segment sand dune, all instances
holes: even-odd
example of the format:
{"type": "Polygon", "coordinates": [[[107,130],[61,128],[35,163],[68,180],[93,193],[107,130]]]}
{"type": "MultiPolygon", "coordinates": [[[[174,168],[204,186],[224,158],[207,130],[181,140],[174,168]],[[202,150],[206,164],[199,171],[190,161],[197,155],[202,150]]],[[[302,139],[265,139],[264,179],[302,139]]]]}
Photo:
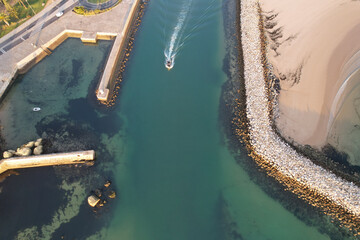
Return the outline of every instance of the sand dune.
{"type": "Polygon", "coordinates": [[[263,12],[267,36],[269,40],[268,49],[268,58],[274,68],[274,72],[281,80],[281,91],[279,97],[279,115],[275,122],[283,136],[301,144],[309,144],[316,147],[322,147],[326,142],[328,129],[341,104],[342,94],[339,93],[334,103],[335,97],[343,84],[350,74],[360,66],[360,17],[360,1],[342,0],[319,0],[315,1],[305,0],[290,1],[270,0],[260,0],[260,5],[263,12]]]}

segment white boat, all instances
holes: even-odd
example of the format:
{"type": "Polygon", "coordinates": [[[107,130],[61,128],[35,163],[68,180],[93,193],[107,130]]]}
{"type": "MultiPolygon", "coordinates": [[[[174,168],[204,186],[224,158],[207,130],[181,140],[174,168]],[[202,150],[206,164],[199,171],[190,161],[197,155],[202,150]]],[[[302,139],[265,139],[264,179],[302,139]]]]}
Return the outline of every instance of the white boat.
{"type": "Polygon", "coordinates": [[[41,108],[39,107],[34,107],[33,110],[34,111],[36,112],[41,110],[41,108]]]}
{"type": "Polygon", "coordinates": [[[165,67],[169,70],[173,68],[174,64],[173,58],[169,58],[171,59],[167,59],[165,62],[165,67]]]}

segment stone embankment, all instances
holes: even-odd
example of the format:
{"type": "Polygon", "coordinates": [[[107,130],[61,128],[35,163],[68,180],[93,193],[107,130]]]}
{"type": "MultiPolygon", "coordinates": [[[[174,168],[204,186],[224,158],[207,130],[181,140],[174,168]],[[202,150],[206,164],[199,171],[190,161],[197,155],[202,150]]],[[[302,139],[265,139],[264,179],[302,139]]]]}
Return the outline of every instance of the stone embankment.
{"type": "MultiPolygon", "coordinates": [[[[246,109],[249,126],[250,143],[254,155],[268,166],[274,169],[285,178],[295,180],[293,182],[305,189],[315,198],[315,201],[325,201],[333,203],[340,208],[331,208],[334,209],[340,209],[358,219],[360,216],[360,188],[351,182],[346,181],[319,166],[315,165],[311,160],[304,157],[299,154],[283,141],[279,137],[272,129],[269,108],[269,103],[266,85],[264,78],[264,70],[262,62],[260,21],[259,8],[256,0],[241,0],[241,34],[244,62],[244,70],[246,94],[246,109]],[[316,196],[322,196],[321,200],[316,196]]],[[[329,214],[336,215],[335,211],[329,213],[325,206],[324,211],[329,214]]]]}
{"type": "Polygon", "coordinates": [[[85,163],[88,161],[93,161],[95,158],[95,153],[92,149],[88,151],[83,151],[64,153],[57,153],[51,154],[37,155],[22,157],[17,157],[4,159],[0,160],[0,174],[8,170],[15,169],[36,167],[47,166],[61,165],[70,164],[78,164],[85,163]]]}

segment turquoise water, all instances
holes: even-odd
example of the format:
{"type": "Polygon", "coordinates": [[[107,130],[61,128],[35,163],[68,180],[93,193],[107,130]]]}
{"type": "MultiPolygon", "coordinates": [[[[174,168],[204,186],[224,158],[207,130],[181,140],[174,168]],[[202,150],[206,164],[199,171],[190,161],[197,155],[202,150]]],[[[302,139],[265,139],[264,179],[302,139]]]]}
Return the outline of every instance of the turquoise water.
{"type": "Polygon", "coordinates": [[[2,103],[0,118],[7,146],[11,148],[41,136],[48,140],[48,151],[64,151],[94,148],[97,152],[96,164],[91,167],[62,167],[21,170],[20,175],[7,178],[0,186],[0,239],[115,239],[139,240],[194,239],[346,239],[346,232],[332,224],[330,220],[286,192],[253,165],[242,148],[234,152],[232,142],[225,133],[230,119],[221,119],[223,86],[231,80],[225,73],[236,64],[226,55],[234,32],[224,35],[224,22],[234,24],[235,1],[220,2],[200,0],[191,2],[155,0],[148,3],[145,15],[136,37],[135,46],[126,70],[122,87],[115,108],[102,107],[96,102],[94,93],[97,80],[101,74],[105,58],[109,51],[112,42],[101,42],[96,46],[86,46],[76,39],[67,40],[52,54],[17,81],[2,103]],[[182,47],[177,50],[175,67],[169,72],[164,66],[164,53],[184,5],[190,5],[189,11],[182,27],[183,35],[178,40],[182,47]],[[106,179],[112,180],[112,187],[117,193],[117,198],[109,201],[103,208],[93,211],[85,202],[92,189],[101,188],[106,179]],[[31,112],[34,106],[42,107],[40,112],[31,112]]]}
{"type": "Polygon", "coordinates": [[[346,87],[342,97],[340,99],[339,107],[337,112],[335,113],[334,120],[331,125],[329,131],[328,142],[338,149],[338,150],[347,154],[347,160],[349,164],[358,167],[360,164],[360,149],[359,145],[360,141],[360,100],[359,69],[353,75],[349,77],[348,85],[346,87]]]}

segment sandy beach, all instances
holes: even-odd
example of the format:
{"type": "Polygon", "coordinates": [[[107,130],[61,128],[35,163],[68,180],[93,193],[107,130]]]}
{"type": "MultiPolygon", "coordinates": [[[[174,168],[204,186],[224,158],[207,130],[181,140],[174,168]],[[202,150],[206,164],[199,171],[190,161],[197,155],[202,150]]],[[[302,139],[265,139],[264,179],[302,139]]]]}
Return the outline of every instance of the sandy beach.
{"type": "Polygon", "coordinates": [[[324,0],[312,1],[308,0],[290,1],[268,0],[270,1],[259,0],[263,13],[266,35],[269,41],[267,55],[270,62],[273,66],[275,75],[279,78],[282,89],[279,96],[279,112],[276,120],[276,124],[282,135],[286,138],[300,144],[308,144],[319,148],[327,143],[327,134],[335,116],[341,105],[343,97],[342,91],[346,89],[346,79],[360,66],[360,58],[358,52],[360,48],[360,1],[338,0],[324,0]]]}

